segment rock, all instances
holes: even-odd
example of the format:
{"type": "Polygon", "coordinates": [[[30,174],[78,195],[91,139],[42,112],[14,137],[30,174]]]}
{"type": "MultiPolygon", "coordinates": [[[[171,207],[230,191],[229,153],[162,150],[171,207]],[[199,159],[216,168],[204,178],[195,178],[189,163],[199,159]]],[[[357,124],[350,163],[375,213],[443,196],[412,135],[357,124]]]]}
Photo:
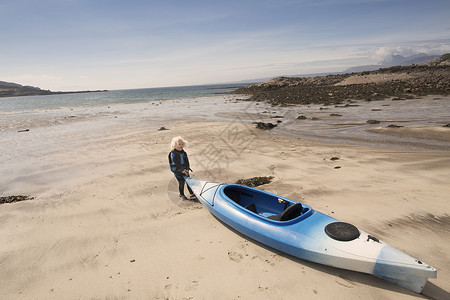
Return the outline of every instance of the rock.
{"type": "Polygon", "coordinates": [[[157,130],[159,131],[170,130],[164,127],[162,127],[157,130]]]}
{"type": "Polygon", "coordinates": [[[265,130],[270,130],[277,126],[276,124],[268,123],[259,122],[255,122],[252,124],[256,124],[256,128],[258,129],[265,130]]]}
{"type": "Polygon", "coordinates": [[[27,129],[23,129],[25,130],[20,130],[17,132],[28,132],[31,130],[27,129]]]}
{"type": "Polygon", "coordinates": [[[297,117],[298,120],[302,120],[307,119],[307,117],[303,115],[297,117]]]}
{"type": "Polygon", "coordinates": [[[380,121],[376,120],[368,120],[367,123],[370,124],[380,124],[380,121]]]}
{"type": "Polygon", "coordinates": [[[331,159],[329,160],[335,161],[341,159],[338,157],[331,157],[331,159]]]}
{"type": "Polygon", "coordinates": [[[386,127],[391,128],[400,128],[404,126],[401,126],[393,124],[391,124],[386,127]]]}

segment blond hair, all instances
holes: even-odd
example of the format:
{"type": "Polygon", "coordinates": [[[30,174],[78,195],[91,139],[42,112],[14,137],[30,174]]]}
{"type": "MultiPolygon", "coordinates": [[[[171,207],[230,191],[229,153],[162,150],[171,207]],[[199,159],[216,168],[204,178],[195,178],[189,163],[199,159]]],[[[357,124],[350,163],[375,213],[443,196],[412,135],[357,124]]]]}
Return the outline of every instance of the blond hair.
{"type": "Polygon", "coordinates": [[[185,146],[187,145],[187,141],[182,137],[180,136],[176,136],[178,137],[174,137],[171,142],[171,148],[174,149],[176,148],[177,144],[181,143],[180,142],[185,146]]]}

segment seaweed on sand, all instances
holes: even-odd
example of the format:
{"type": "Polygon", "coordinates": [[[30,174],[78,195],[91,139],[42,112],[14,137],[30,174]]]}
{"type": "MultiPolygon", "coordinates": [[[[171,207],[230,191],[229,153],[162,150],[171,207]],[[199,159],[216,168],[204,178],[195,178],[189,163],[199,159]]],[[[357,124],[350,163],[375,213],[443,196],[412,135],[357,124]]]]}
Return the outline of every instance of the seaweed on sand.
{"type": "Polygon", "coordinates": [[[20,202],[18,201],[32,200],[35,198],[33,197],[32,197],[24,195],[16,195],[12,196],[8,196],[0,197],[0,204],[11,203],[20,202]]]}
{"type": "Polygon", "coordinates": [[[239,184],[251,187],[254,187],[270,183],[274,177],[272,176],[266,176],[262,177],[255,177],[247,179],[240,179],[236,181],[236,184],[239,184]]]}

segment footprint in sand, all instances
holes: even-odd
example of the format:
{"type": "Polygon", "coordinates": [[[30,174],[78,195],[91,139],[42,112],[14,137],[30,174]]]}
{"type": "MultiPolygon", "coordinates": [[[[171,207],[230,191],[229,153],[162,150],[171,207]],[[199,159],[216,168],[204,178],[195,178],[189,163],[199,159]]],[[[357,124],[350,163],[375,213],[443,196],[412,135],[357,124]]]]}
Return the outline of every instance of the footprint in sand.
{"type": "Polygon", "coordinates": [[[231,260],[239,263],[240,262],[243,260],[243,255],[239,253],[232,251],[230,251],[229,250],[228,255],[230,259],[231,260]]]}

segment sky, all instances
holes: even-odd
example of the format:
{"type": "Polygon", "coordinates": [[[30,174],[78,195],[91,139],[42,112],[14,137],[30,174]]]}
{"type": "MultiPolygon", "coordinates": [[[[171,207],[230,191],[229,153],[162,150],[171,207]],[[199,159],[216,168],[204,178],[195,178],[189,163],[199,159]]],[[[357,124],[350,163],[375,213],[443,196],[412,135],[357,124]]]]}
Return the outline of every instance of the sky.
{"type": "Polygon", "coordinates": [[[0,80],[57,91],[145,88],[234,82],[243,80],[292,75],[342,71],[353,66],[377,64],[395,54],[407,56],[419,53],[438,55],[450,52],[450,0],[255,0],[125,0],[0,0],[0,80]]]}

